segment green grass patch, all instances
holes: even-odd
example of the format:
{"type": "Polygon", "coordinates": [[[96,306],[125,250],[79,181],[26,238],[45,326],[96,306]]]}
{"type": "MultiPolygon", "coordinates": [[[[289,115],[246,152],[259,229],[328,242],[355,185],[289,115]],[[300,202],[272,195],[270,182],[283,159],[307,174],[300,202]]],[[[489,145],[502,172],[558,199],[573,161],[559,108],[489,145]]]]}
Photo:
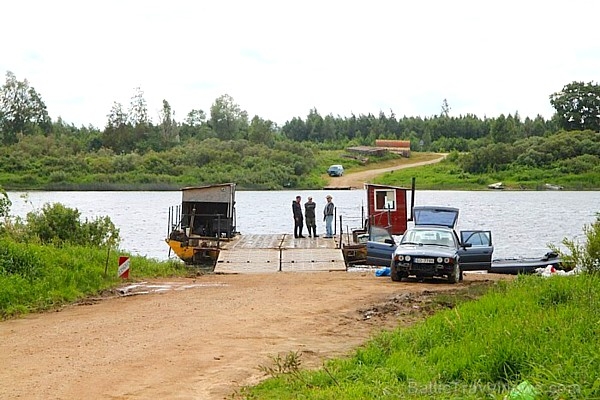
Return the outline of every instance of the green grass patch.
{"type": "Polygon", "coordinates": [[[509,167],[507,170],[480,174],[471,174],[465,171],[459,166],[454,158],[451,157],[439,163],[388,172],[374,179],[374,183],[395,186],[401,186],[415,176],[419,189],[425,190],[487,190],[489,184],[502,181],[506,189],[519,190],[546,190],[545,185],[550,184],[563,186],[565,190],[596,190],[600,185],[600,173],[564,174],[555,169],[545,169],[522,167],[509,167]]]}
{"type": "Polygon", "coordinates": [[[170,262],[159,262],[152,259],[122,253],[110,252],[105,248],[65,245],[58,247],[35,244],[17,243],[7,238],[0,238],[0,320],[23,314],[51,309],[98,293],[121,284],[122,280],[117,276],[118,257],[122,255],[130,256],[130,280],[156,277],[186,275],[186,270],[180,263],[170,262]]]}
{"type": "Polygon", "coordinates": [[[536,276],[522,276],[513,282],[503,282],[476,301],[460,303],[455,308],[438,313],[410,327],[382,333],[359,349],[351,357],[329,361],[318,371],[305,371],[281,374],[245,391],[244,396],[249,399],[455,399],[501,399],[520,383],[526,380],[534,386],[539,399],[587,399],[600,398],[600,320],[597,311],[600,307],[600,277],[593,275],[544,278],[536,276]]]}

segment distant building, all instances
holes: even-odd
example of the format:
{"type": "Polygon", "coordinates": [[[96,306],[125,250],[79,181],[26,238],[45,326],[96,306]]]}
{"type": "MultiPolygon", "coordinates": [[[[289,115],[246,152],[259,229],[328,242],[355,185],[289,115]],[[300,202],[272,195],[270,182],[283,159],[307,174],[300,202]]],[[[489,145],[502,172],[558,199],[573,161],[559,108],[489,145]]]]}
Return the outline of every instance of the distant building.
{"type": "Polygon", "coordinates": [[[410,141],[404,140],[376,139],[375,144],[377,148],[383,148],[389,151],[403,156],[409,158],[411,153],[410,146],[410,141]]]}

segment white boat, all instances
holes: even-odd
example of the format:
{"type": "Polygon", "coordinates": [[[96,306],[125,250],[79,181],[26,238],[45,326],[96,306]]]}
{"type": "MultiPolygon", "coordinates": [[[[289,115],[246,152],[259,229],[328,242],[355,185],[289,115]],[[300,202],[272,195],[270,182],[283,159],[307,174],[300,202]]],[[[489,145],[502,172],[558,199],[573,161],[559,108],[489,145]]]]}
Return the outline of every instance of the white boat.
{"type": "Polygon", "coordinates": [[[488,185],[488,188],[491,189],[500,190],[504,189],[504,185],[503,182],[498,182],[488,185]]]}
{"type": "Polygon", "coordinates": [[[546,183],[545,185],[545,189],[548,190],[563,190],[564,188],[563,186],[551,184],[546,183]]]}

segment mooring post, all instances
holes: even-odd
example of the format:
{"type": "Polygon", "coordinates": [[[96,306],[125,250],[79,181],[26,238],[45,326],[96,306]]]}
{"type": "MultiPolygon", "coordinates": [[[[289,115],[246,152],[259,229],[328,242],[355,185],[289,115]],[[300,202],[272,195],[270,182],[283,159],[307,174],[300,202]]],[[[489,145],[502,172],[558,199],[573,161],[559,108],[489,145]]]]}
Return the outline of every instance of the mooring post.
{"type": "Polygon", "coordinates": [[[279,272],[283,271],[282,270],[282,249],[283,248],[279,247],[279,272]]]}
{"type": "Polygon", "coordinates": [[[279,270],[277,271],[281,272],[282,270],[282,262],[283,262],[282,258],[283,244],[285,240],[286,234],[284,234],[279,244],[279,270]]]}

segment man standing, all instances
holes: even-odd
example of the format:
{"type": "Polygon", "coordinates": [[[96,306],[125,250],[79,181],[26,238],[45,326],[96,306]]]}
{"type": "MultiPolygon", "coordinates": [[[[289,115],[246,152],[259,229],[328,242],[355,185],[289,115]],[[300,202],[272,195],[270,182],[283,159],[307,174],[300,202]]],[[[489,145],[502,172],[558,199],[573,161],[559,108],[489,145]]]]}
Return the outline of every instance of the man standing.
{"type": "Polygon", "coordinates": [[[332,201],[332,195],[327,195],[326,197],[327,203],[324,209],[324,220],[326,224],[326,234],[323,238],[333,238],[333,231],[332,226],[334,215],[334,209],[335,207],[332,201]]]}
{"type": "Polygon", "coordinates": [[[309,237],[318,237],[316,230],[316,217],[315,213],[316,203],[312,202],[312,197],[308,197],[308,201],[304,204],[305,210],[305,219],[309,237]],[[312,229],[312,235],[310,234],[312,229]]]}
{"type": "Polygon", "coordinates": [[[301,196],[296,196],[296,200],[292,204],[292,208],[294,219],[294,238],[305,238],[302,234],[303,226],[303,216],[301,204],[301,196]]]}

